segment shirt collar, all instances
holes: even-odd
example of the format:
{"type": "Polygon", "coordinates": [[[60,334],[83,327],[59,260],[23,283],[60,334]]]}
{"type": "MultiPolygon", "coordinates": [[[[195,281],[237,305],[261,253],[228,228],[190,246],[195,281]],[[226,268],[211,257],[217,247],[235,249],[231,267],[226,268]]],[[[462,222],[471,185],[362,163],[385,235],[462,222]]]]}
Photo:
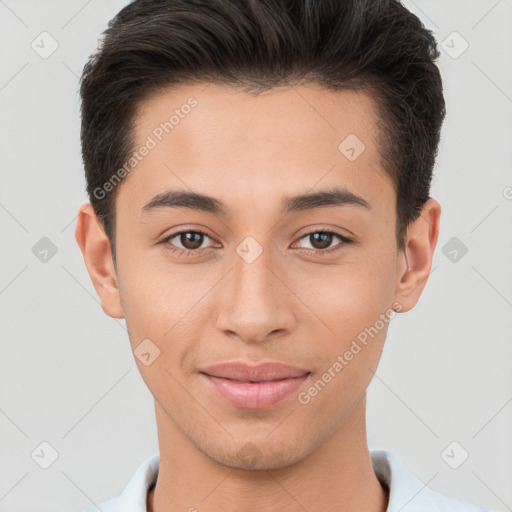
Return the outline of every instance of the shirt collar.
{"type": "MultiPolygon", "coordinates": [[[[467,512],[486,512],[485,510],[471,504],[441,495],[431,490],[411,473],[399,458],[391,452],[384,450],[369,451],[374,471],[379,481],[389,489],[389,501],[386,512],[433,512],[445,510],[467,512]]],[[[148,489],[155,484],[159,469],[160,455],[156,454],[148,458],[139,466],[122,492],[119,496],[101,504],[100,510],[104,512],[147,512],[146,504],[148,489]]],[[[98,509],[92,508],[85,512],[92,512],[98,509]]]]}

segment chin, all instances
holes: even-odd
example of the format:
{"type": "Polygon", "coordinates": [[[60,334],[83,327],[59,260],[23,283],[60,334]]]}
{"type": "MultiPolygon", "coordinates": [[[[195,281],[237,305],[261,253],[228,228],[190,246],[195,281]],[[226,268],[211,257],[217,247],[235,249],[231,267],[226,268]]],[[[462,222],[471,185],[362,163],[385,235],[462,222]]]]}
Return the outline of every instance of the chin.
{"type": "Polygon", "coordinates": [[[277,438],[273,440],[263,438],[259,441],[254,439],[243,442],[233,440],[230,447],[225,443],[212,449],[205,453],[209,458],[222,465],[233,469],[248,470],[270,470],[283,468],[291,465],[302,459],[305,455],[301,447],[289,437],[286,442],[277,438]]]}

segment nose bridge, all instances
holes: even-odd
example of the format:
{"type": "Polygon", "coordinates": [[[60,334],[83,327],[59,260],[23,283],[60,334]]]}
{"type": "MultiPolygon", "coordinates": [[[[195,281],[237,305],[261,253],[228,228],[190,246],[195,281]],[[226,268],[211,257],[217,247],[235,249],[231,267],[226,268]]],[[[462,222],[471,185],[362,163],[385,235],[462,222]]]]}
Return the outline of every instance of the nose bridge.
{"type": "Polygon", "coordinates": [[[261,244],[252,236],[248,236],[234,249],[232,270],[228,279],[224,281],[217,320],[217,327],[222,330],[234,332],[246,341],[261,341],[273,331],[290,329],[294,318],[286,296],[286,286],[274,275],[278,272],[271,242],[265,245],[261,244]]]}

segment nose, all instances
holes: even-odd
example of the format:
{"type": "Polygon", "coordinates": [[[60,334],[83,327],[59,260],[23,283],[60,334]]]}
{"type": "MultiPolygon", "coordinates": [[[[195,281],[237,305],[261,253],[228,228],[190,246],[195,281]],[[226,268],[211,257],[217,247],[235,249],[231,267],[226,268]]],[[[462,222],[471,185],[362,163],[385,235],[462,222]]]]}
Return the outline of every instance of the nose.
{"type": "Polygon", "coordinates": [[[217,328],[231,337],[238,337],[247,343],[260,343],[272,338],[291,332],[295,323],[295,318],[293,310],[293,295],[286,283],[286,278],[273,262],[270,249],[266,249],[253,261],[247,260],[235,253],[233,259],[233,267],[222,283],[219,293],[217,324],[217,328]]]}

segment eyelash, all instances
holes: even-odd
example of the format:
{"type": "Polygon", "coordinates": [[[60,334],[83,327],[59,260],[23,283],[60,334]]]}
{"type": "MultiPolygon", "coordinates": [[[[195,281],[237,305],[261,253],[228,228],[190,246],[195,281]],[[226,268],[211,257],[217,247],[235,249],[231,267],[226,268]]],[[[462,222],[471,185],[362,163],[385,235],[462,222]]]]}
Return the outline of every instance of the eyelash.
{"type": "MultiPolygon", "coordinates": [[[[354,243],[353,240],[335,231],[327,230],[320,230],[316,229],[304,234],[300,238],[300,240],[310,235],[320,233],[333,235],[340,238],[341,242],[333,247],[326,249],[307,249],[305,250],[316,255],[327,255],[338,250],[340,250],[343,245],[348,245],[354,243]]],[[[204,235],[210,237],[208,233],[200,229],[191,229],[189,230],[185,230],[174,233],[163,239],[160,243],[167,244],[172,239],[184,233],[195,233],[204,235]]],[[[183,249],[174,247],[169,243],[167,249],[174,253],[178,253],[185,256],[188,256],[194,254],[196,255],[209,248],[197,249],[193,250],[187,249],[183,249]]]]}

